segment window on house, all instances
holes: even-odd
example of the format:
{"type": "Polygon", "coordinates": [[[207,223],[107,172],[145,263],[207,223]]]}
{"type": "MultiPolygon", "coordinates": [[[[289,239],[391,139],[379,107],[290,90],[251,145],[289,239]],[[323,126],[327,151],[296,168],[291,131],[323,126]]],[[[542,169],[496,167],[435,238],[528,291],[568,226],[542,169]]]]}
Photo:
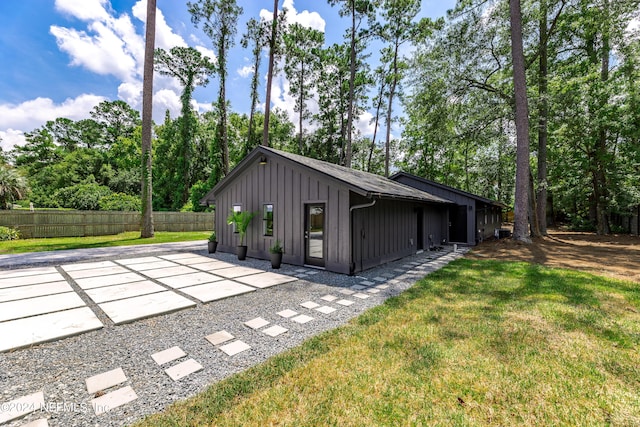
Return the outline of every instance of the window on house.
{"type": "Polygon", "coordinates": [[[273,236],[273,204],[263,204],[263,234],[266,236],[273,236]]]}
{"type": "MultiPolygon", "coordinates": [[[[241,205],[233,205],[232,208],[233,212],[241,212],[242,210],[242,209],[241,205]]],[[[233,224],[233,233],[238,233],[238,231],[236,225],[237,224],[233,224]]]]}

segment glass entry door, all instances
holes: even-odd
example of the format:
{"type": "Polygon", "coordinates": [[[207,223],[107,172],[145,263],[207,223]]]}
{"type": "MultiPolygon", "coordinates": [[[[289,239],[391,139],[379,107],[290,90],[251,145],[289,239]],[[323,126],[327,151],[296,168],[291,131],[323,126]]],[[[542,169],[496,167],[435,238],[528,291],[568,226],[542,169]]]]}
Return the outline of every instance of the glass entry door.
{"type": "Polygon", "coordinates": [[[305,241],[305,263],[311,265],[324,267],[325,263],[324,231],[325,225],[325,204],[305,204],[305,231],[304,235],[305,241]]]}

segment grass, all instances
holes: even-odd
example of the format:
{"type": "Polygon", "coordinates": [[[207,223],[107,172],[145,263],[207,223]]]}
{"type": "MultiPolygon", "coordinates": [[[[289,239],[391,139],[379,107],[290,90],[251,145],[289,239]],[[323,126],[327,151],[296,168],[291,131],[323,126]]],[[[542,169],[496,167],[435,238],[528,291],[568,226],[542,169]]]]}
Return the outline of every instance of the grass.
{"type": "Polygon", "coordinates": [[[198,425],[245,426],[284,425],[297,426],[326,425],[442,425],[446,426],[640,425],[640,356],[637,348],[640,340],[640,292],[635,284],[567,270],[552,269],[521,263],[461,259],[424,279],[408,291],[367,312],[342,327],[316,337],[257,366],[215,384],[201,394],[145,419],[138,426],[170,426],[198,425]]]}
{"type": "Polygon", "coordinates": [[[201,240],[206,240],[211,232],[209,231],[201,231],[197,232],[156,232],[154,238],[140,238],[140,232],[127,232],[115,235],[83,237],[47,238],[31,239],[24,239],[9,241],[0,241],[0,254],[16,254],[41,251],[50,251],[68,249],[78,249],[98,247],[124,246],[144,244],[165,243],[184,241],[201,240]]]}

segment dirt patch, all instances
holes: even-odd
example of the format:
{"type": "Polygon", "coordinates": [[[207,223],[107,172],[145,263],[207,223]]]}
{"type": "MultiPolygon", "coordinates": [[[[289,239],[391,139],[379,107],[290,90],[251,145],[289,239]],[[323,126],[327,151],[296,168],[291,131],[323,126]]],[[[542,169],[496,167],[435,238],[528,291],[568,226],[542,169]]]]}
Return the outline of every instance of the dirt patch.
{"type": "Polygon", "coordinates": [[[486,241],[473,248],[466,257],[470,258],[521,261],[539,264],[551,267],[567,268],[586,271],[591,273],[640,283],[640,236],[618,235],[600,236],[593,233],[571,232],[560,230],[551,230],[547,237],[535,239],[532,244],[525,244],[508,239],[486,241]]]}

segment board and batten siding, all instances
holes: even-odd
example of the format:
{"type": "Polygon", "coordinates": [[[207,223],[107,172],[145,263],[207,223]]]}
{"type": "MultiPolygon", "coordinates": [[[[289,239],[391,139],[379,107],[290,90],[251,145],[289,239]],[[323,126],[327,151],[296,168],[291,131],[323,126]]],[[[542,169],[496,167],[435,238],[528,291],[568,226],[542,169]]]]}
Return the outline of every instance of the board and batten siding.
{"type": "Polygon", "coordinates": [[[249,226],[245,243],[248,247],[248,256],[263,259],[269,259],[269,248],[277,238],[281,240],[284,249],[283,262],[298,265],[304,265],[305,245],[304,235],[305,217],[305,205],[311,203],[323,203],[325,207],[325,268],[331,271],[349,273],[350,251],[348,238],[343,238],[349,234],[349,191],[345,186],[318,173],[276,156],[268,156],[266,164],[261,165],[258,158],[253,159],[240,174],[215,194],[216,204],[216,222],[217,238],[219,243],[218,250],[225,252],[234,252],[239,238],[226,223],[226,219],[233,205],[241,205],[243,211],[257,212],[249,226]],[[273,236],[263,236],[263,204],[273,204],[273,236]]]}

